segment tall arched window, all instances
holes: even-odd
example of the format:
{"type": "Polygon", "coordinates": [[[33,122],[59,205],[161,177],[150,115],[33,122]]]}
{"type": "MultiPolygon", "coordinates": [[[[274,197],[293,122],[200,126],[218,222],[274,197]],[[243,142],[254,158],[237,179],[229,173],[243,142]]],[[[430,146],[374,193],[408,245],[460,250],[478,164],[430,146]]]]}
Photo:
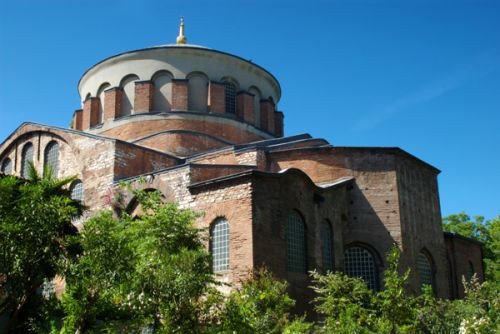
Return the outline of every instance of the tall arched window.
{"type": "Polygon", "coordinates": [[[287,247],[287,270],[293,272],[301,272],[305,273],[307,269],[306,235],[305,226],[301,216],[297,212],[293,211],[287,217],[286,241],[287,247]]]}
{"type": "Polygon", "coordinates": [[[128,75],[121,80],[120,86],[123,90],[122,95],[121,108],[121,112],[120,116],[127,116],[132,114],[134,109],[135,89],[135,83],[139,78],[135,75],[128,75]]]}
{"type": "Polygon", "coordinates": [[[193,73],[188,76],[188,109],[194,111],[207,112],[208,90],[208,78],[204,74],[200,73],[193,73]]]}
{"type": "Polygon", "coordinates": [[[97,96],[99,99],[98,121],[98,125],[104,122],[105,99],[105,90],[109,88],[111,84],[107,83],[103,83],[99,88],[97,92],[97,96]]]}
{"type": "Polygon", "coordinates": [[[322,225],[321,237],[322,243],[322,249],[323,267],[325,271],[333,271],[334,266],[333,259],[333,233],[332,228],[329,222],[325,221],[322,225]]]}
{"type": "Polygon", "coordinates": [[[6,158],[2,161],[1,170],[4,174],[11,174],[12,172],[12,163],[11,159],[7,158],[6,158]]]}
{"type": "Polygon", "coordinates": [[[426,253],[422,252],[417,256],[416,267],[417,272],[421,285],[427,284],[425,285],[430,285],[432,286],[434,281],[433,276],[433,272],[430,258],[429,257],[426,253]]]}
{"type": "Polygon", "coordinates": [[[261,120],[260,105],[261,95],[259,90],[255,87],[251,87],[248,92],[254,95],[254,101],[253,105],[254,109],[254,122],[255,126],[260,127],[261,127],[261,120]]]}
{"type": "Polygon", "coordinates": [[[83,203],[84,197],[84,193],[83,184],[81,180],[76,180],[71,184],[70,189],[70,195],[72,199],[81,203],[83,203]]]}
{"type": "Polygon", "coordinates": [[[344,254],[345,272],[348,276],[362,278],[370,289],[374,290],[378,290],[377,268],[374,257],[370,251],[363,247],[358,246],[354,246],[347,249],[344,254]]]}
{"type": "Polygon", "coordinates": [[[229,225],[227,220],[223,218],[219,218],[213,223],[211,228],[210,245],[210,249],[212,256],[212,266],[214,272],[224,271],[229,269],[229,225]]]}
{"type": "Polygon", "coordinates": [[[53,176],[57,178],[59,163],[59,145],[56,141],[52,141],[47,144],[47,145],[44,152],[44,173],[47,168],[50,167],[53,176]]]}
{"type": "Polygon", "coordinates": [[[225,112],[228,113],[235,114],[236,112],[236,91],[237,89],[235,84],[231,82],[227,81],[228,82],[224,82],[225,92],[225,112]]]}
{"type": "Polygon", "coordinates": [[[26,143],[28,144],[25,144],[22,150],[21,159],[21,177],[26,178],[29,176],[29,168],[30,162],[33,162],[34,149],[32,144],[30,143],[26,143]]]}
{"type": "Polygon", "coordinates": [[[172,93],[172,74],[166,71],[160,71],[153,76],[152,80],[154,84],[153,107],[154,111],[171,111],[172,93]]]}

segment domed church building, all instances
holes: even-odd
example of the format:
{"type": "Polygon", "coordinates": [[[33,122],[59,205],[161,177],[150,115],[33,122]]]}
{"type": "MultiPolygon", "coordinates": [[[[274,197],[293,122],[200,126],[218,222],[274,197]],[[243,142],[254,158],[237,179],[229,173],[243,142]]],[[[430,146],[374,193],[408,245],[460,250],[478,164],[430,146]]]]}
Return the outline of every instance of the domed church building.
{"type": "MultiPolygon", "coordinates": [[[[362,277],[373,290],[382,289],[382,273],[386,266],[384,255],[395,242],[402,251],[402,265],[411,268],[410,289],[418,294],[421,284],[431,284],[439,297],[462,297],[461,278],[475,273],[483,280],[483,268],[480,244],[469,239],[443,232],[437,181],[438,169],[397,147],[340,147],[306,133],[284,137],[284,113],[277,108],[281,95],[280,83],[269,71],[248,60],[225,52],[186,43],[182,20],[177,43],[126,52],[107,58],[91,67],[81,77],[78,88],[83,108],[74,112],[69,129],[27,122],[20,125],[0,146],[0,166],[2,173],[26,177],[30,160],[41,173],[45,165],[51,165],[57,177],[77,175],[78,179],[71,185],[72,195],[90,208],[87,214],[110,205],[110,195],[124,179],[144,188],[158,190],[169,200],[204,214],[196,223],[211,233],[208,246],[213,258],[213,270],[224,281],[237,284],[251,269],[266,266],[278,277],[289,281],[291,295],[298,300],[298,309],[305,309],[312,295],[308,271],[343,271],[350,275],[362,277]]],[[[127,198],[129,210],[134,211],[134,198],[127,198]]]]}

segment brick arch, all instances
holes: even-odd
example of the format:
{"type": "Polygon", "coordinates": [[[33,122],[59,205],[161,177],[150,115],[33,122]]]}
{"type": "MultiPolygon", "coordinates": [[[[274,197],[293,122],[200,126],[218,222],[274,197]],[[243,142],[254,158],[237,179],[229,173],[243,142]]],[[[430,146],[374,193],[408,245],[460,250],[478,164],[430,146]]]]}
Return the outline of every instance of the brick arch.
{"type": "MultiPolygon", "coordinates": [[[[381,286],[381,275],[383,271],[383,260],[378,251],[374,247],[369,244],[361,242],[353,242],[344,247],[343,258],[344,256],[344,272],[348,275],[348,270],[346,260],[346,253],[350,250],[355,248],[359,248],[364,250],[368,252],[373,260],[374,264],[374,270],[373,277],[374,281],[371,288],[375,290],[380,290],[381,286]]],[[[360,269],[355,269],[358,271],[360,269]]],[[[367,282],[368,286],[370,284],[367,282]]]]}
{"type": "Polygon", "coordinates": [[[430,267],[431,273],[431,284],[432,288],[436,293],[436,276],[437,270],[435,262],[433,257],[431,253],[426,247],[422,247],[419,252],[418,251],[417,257],[415,260],[416,264],[415,266],[416,270],[415,271],[418,276],[419,282],[420,284],[421,282],[420,276],[421,274],[418,269],[419,269],[417,264],[419,256],[424,256],[426,260],[427,260],[430,267]]]}
{"type": "Polygon", "coordinates": [[[139,80],[139,77],[135,74],[128,74],[121,79],[119,86],[123,89],[121,105],[120,116],[127,116],[133,114],[134,110],[135,88],[135,81],[139,80]]]}

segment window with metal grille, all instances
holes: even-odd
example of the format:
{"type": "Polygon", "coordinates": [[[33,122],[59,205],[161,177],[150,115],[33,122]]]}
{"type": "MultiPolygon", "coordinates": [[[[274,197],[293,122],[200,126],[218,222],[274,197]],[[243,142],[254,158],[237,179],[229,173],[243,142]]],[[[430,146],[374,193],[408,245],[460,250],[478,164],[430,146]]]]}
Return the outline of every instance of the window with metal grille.
{"type": "Polygon", "coordinates": [[[44,174],[48,166],[51,170],[52,174],[52,176],[56,177],[58,173],[59,161],[59,145],[56,141],[51,141],[46,147],[44,153],[44,174]]]}
{"type": "Polygon", "coordinates": [[[306,250],[305,225],[300,215],[296,212],[292,212],[288,215],[287,222],[286,240],[287,248],[287,270],[293,272],[306,272],[306,263],[307,255],[306,250]]]}
{"type": "Polygon", "coordinates": [[[212,263],[213,271],[215,272],[229,270],[229,225],[227,219],[220,218],[213,223],[211,230],[211,237],[210,239],[211,243],[210,247],[212,255],[212,263]]]}
{"type": "Polygon", "coordinates": [[[417,258],[416,268],[421,285],[427,284],[432,286],[433,282],[433,276],[431,264],[429,259],[427,255],[423,253],[420,253],[417,258]]]}
{"type": "Polygon", "coordinates": [[[362,247],[356,246],[355,247],[351,247],[346,250],[344,255],[345,257],[345,273],[349,276],[362,278],[370,289],[374,290],[378,290],[377,269],[374,258],[370,251],[362,247]]]}
{"type": "Polygon", "coordinates": [[[323,267],[325,271],[333,271],[333,252],[332,248],[333,242],[333,232],[330,223],[324,222],[322,226],[322,234],[321,232],[322,246],[323,267]]]}
{"type": "Polygon", "coordinates": [[[30,162],[34,161],[33,160],[34,149],[32,143],[28,143],[24,145],[21,156],[21,177],[26,178],[29,176],[29,168],[30,162]]]}
{"type": "Polygon", "coordinates": [[[9,158],[5,158],[2,163],[2,165],[1,169],[4,174],[11,174],[12,170],[12,162],[9,158]]]}
{"type": "Polygon", "coordinates": [[[225,112],[235,114],[236,112],[236,87],[233,83],[227,82],[225,84],[224,82],[225,90],[225,112]]]}
{"type": "Polygon", "coordinates": [[[83,203],[84,195],[83,185],[82,181],[78,180],[77,180],[72,183],[70,188],[71,194],[72,195],[70,195],[72,199],[81,203],[83,203]]]}

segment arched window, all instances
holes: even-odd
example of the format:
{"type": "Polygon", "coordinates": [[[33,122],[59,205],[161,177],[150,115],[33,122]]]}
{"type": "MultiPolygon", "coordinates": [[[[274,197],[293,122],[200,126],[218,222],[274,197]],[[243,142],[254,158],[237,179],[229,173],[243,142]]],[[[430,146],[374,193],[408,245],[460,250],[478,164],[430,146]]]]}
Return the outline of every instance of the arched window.
{"type": "Polygon", "coordinates": [[[44,152],[44,173],[49,166],[52,172],[52,176],[57,177],[59,164],[59,145],[56,141],[52,141],[47,144],[47,145],[44,152]]]}
{"type": "Polygon", "coordinates": [[[188,76],[188,109],[194,111],[207,112],[208,88],[208,79],[204,74],[200,73],[193,73],[188,76]]]}
{"type": "Polygon", "coordinates": [[[2,161],[1,170],[4,174],[11,174],[12,172],[12,163],[11,159],[7,158],[6,158],[2,161]]]}
{"type": "Polygon", "coordinates": [[[171,111],[172,93],[172,74],[166,71],[161,71],[153,76],[152,80],[154,85],[153,108],[154,111],[171,111]]]}
{"type": "Polygon", "coordinates": [[[345,273],[349,276],[362,278],[370,289],[374,290],[378,290],[377,268],[374,257],[370,251],[363,247],[358,246],[354,246],[349,248],[345,252],[344,256],[345,266],[345,273]]]}
{"type": "Polygon", "coordinates": [[[475,269],[473,263],[470,261],[468,261],[468,271],[467,276],[469,281],[471,280],[475,273],[475,269]]]}
{"type": "Polygon", "coordinates": [[[120,116],[127,116],[132,114],[134,109],[135,89],[135,83],[139,78],[135,75],[128,75],[121,80],[120,86],[123,90],[122,95],[121,108],[121,112],[120,116]]]}
{"type": "Polygon", "coordinates": [[[111,84],[107,83],[103,83],[99,88],[97,92],[97,96],[99,99],[98,121],[98,125],[104,122],[105,99],[105,90],[109,88],[111,84]]]}
{"type": "Polygon", "coordinates": [[[229,269],[229,225],[227,220],[223,218],[218,218],[213,224],[211,228],[210,246],[210,250],[212,255],[212,266],[214,272],[224,271],[229,269]]]}
{"type": "Polygon", "coordinates": [[[226,82],[224,83],[225,91],[225,112],[228,113],[235,114],[236,112],[236,91],[237,89],[235,84],[231,82],[226,82]]]}
{"type": "Polygon", "coordinates": [[[301,272],[305,273],[307,269],[307,259],[305,225],[300,215],[297,212],[293,211],[287,217],[286,243],[287,245],[287,270],[293,272],[301,272]]]}
{"type": "Polygon", "coordinates": [[[83,184],[81,180],[74,180],[70,187],[70,195],[72,199],[81,203],[83,203],[84,197],[84,193],[83,184]]]}
{"type": "Polygon", "coordinates": [[[21,159],[21,177],[26,178],[29,176],[29,168],[30,162],[33,162],[34,149],[32,144],[30,143],[26,143],[28,144],[25,144],[22,150],[21,159]]]}
{"type": "Polygon", "coordinates": [[[334,266],[333,259],[333,233],[332,228],[329,222],[325,221],[322,225],[321,237],[322,243],[322,249],[323,267],[325,271],[333,271],[334,266]]]}
{"type": "Polygon", "coordinates": [[[431,262],[428,255],[423,252],[422,252],[417,256],[416,267],[417,272],[421,285],[427,284],[425,285],[433,285],[433,274],[431,262]]]}
{"type": "Polygon", "coordinates": [[[254,110],[254,122],[255,126],[260,127],[261,127],[261,120],[260,105],[261,95],[259,90],[255,87],[251,87],[248,92],[254,95],[254,104],[253,102],[254,110]]]}

